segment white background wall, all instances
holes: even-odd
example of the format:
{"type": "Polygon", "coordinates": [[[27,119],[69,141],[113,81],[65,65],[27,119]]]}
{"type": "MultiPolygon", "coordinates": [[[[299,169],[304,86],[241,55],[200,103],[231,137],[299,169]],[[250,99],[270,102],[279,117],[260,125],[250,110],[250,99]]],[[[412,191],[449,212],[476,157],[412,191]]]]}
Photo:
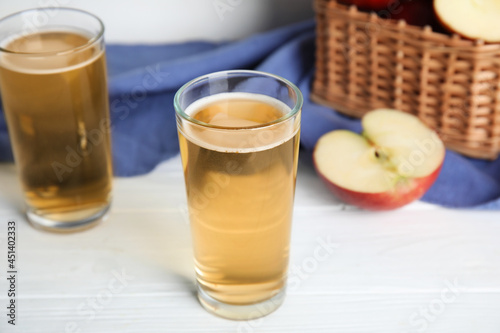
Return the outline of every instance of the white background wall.
{"type": "Polygon", "coordinates": [[[217,41],[241,38],[256,32],[267,30],[282,25],[307,19],[313,17],[312,0],[0,0],[0,17],[25,9],[37,7],[57,6],[72,7],[87,10],[99,16],[104,22],[106,26],[106,38],[107,42],[135,43],[142,42],[146,43],[175,42],[197,39],[217,41]]]}

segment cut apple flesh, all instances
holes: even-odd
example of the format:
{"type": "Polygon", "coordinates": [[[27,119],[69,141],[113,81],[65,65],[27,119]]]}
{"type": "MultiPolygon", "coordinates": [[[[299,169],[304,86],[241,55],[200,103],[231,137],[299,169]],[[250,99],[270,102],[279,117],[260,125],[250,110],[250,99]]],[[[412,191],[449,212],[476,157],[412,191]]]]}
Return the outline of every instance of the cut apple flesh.
{"type": "Polygon", "coordinates": [[[441,141],[434,132],[424,125],[417,117],[395,110],[380,109],[366,114],[362,119],[363,135],[343,130],[333,131],[322,136],[316,146],[314,153],[314,160],[316,168],[322,177],[335,185],[354,192],[373,193],[379,193],[412,187],[407,183],[417,178],[423,178],[430,175],[440,168],[444,158],[445,150],[441,141]]]}
{"type": "Polygon", "coordinates": [[[394,171],[386,169],[383,162],[379,161],[377,157],[375,148],[362,136],[352,132],[341,130],[337,130],[329,133],[321,137],[314,152],[314,158],[318,172],[332,182],[337,185],[353,191],[375,193],[387,191],[393,187],[392,180],[398,176],[394,171]]]}
{"type": "Polygon", "coordinates": [[[444,157],[445,151],[444,145],[435,132],[430,129],[415,116],[400,111],[385,109],[380,109],[366,114],[362,119],[363,135],[375,146],[382,158],[389,160],[390,164],[394,166],[398,175],[405,177],[417,178],[426,176],[433,172],[442,162],[444,157]]]}
{"type": "Polygon", "coordinates": [[[434,0],[434,8],[437,15],[443,25],[450,30],[471,39],[480,39],[489,42],[500,42],[500,0],[434,0]]]}

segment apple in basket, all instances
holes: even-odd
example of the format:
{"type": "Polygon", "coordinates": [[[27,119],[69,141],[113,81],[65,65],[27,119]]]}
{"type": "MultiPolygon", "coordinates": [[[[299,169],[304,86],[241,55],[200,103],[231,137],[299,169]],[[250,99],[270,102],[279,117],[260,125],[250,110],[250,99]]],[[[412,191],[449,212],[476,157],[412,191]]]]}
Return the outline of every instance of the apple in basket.
{"type": "Polygon", "coordinates": [[[429,128],[415,116],[400,111],[387,109],[379,109],[367,113],[362,119],[363,135],[345,130],[338,130],[327,133],[318,140],[313,155],[315,168],[330,190],[339,198],[345,202],[368,210],[386,210],[398,208],[422,197],[438,177],[445,155],[445,147],[435,132],[429,128]]]}
{"type": "Polygon", "coordinates": [[[434,30],[441,30],[438,23],[434,13],[433,4],[433,0],[401,0],[399,7],[395,7],[398,9],[394,10],[390,18],[398,20],[405,20],[408,24],[418,26],[424,26],[428,25],[432,26],[434,30]]]}
{"type": "Polygon", "coordinates": [[[500,42],[500,0],[434,0],[434,9],[439,20],[444,27],[451,31],[470,39],[480,39],[488,42],[495,43],[500,42]]]}
{"type": "Polygon", "coordinates": [[[377,11],[387,9],[389,6],[394,0],[340,0],[339,2],[350,5],[354,5],[360,9],[362,10],[371,11],[377,11]]]}

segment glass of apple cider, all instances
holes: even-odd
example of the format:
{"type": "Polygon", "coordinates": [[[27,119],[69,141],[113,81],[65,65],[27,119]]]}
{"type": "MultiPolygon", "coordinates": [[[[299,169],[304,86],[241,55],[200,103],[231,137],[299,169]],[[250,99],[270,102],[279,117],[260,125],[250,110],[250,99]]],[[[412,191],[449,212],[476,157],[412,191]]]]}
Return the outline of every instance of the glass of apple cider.
{"type": "Polygon", "coordinates": [[[214,73],[197,78],[184,85],[177,93],[174,99],[194,249],[195,265],[199,301],[208,311],[225,318],[244,320],[258,318],[275,310],[284,300],[290,243],[290,236],[299,147],[300,119],[302,96],[298,88],[288,81],[278,76],[256,71],[235,70],[214,73]]]}
{"type": "Polygon", "coordinates": [[[65,8],[46,8],[29,10],[8,16],[0,20],[0,83],[2,102],[18,172],[21,182],[29,221],[35,226],[55,231],[74,231],[94,225],[104,217],[109,208],[111,200],[112,170],[107,84],[103,34],[104,26],[98,18],[84,11],[65,8]]]}

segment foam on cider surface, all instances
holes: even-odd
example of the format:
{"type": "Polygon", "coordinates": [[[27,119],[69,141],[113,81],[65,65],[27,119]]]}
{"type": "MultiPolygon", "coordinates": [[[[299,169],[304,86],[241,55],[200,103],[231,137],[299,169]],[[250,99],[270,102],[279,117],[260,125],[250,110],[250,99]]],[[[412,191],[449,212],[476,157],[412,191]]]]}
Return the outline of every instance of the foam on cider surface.
{"type": "Polygon", "coordinates": [[[259,94],[236,92],[234,93],[223,93],[203,98],[191,104],[185,111],[190,117],[210,125],[216,126],[219,128],[206,128],[185,122],[181,131],[187,139],[196,144],[208,149],[223,152],[236,152],[243,153],[260,151],[272,148],[288,140],[295,135],[298,129],[294,127],[293,121],[286,121],[274,124],[268,124],[289,113],[292,109],[284,103],[274,98],[259,94]]]}
{"type": "Polygon", "coordinates": [[[96,47],[84,48],[89,42],[89,38],[82,34],[77,32],[67,31],[43,31],[45,32],[35,33],[12,40],[3,48],[14,53],[3,52],[0,62],[1,66],[7,69],[18,72],[29,74],[51,74],[83,67],[95,60],[101,55],[103,51],[96,47]]]}

